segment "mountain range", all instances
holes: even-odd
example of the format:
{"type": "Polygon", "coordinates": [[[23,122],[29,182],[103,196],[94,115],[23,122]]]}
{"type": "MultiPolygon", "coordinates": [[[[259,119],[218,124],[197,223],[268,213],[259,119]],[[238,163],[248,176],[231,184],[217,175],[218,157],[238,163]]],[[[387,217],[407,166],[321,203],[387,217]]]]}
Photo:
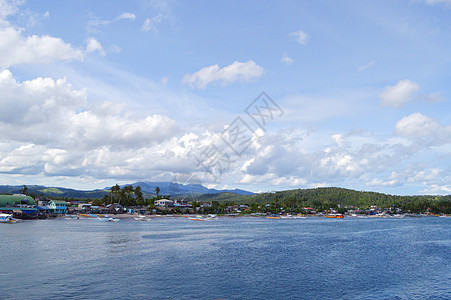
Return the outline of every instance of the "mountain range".
{"type": "MultiPolygon", "coordinates": [[[[159,187],[161,195],[168,195],[172,196],[185,195],[215,194],[224,193],[230,193],[238,195],[252,195],[255,193],[239,189],[220,190],[214,189],[210,189],[200,184],[181,184],[170,182],[137,182],[131,184],[133,187],[140,186],[145,197],[151,197],[155,195],[155,189],[159,187]]],[[[59,187],[50,187],[38,185],[27,185],[28,195],[41,195],[49,197],[68,198],[81,198],[88,199],[101,198],[110,193],[111,187],[106,187],[102,189],[98,189],[86,191],[59,187]]],[[[20,194],[25,186],[0,185],[0,194],[20,194]]]]}

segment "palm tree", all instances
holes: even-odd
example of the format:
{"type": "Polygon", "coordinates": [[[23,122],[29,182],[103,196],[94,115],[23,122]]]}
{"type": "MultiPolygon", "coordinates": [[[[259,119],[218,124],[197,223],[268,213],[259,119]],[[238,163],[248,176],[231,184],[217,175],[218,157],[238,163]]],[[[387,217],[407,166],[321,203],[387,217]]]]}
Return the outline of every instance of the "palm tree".
{"type": "Polygon", "coordinates": [[[25,185],[24,185],[22,190],[21,193],[21,194],[26,195],[28,194],[28,187],[25,185]]]}
{"type": "Polygon", "coordinates": [[[140,186],[136,186],[134,190],[134,193],[137,204],[142,205],[144,204],[144,200],[141,188],[140,186]]]}
{"type": "Polygon", "coordinates": [[[158,195],[160,192],[161,191],[159,187],[158,186],[155,188],[155,192],[157,196],[158,196],[158,195]]]}
{"type": "Polygon", "coordinates": [[[125,199],[124,205],[129,205],[130,199],[130,194],[132,194],[134,190],[132,185],[128,185],[123,188],[123,193],[124,201],[125,199]]]}
{"type": "MultiPolygon", "coordinates": [[[[111,188],[111,193],[115,195],[115,199],[116,198],[121,190],[120,186],[117,184],[111,188]]],[[[111,203],[113,203],[113,201],[111,198],[111,203]]]]}

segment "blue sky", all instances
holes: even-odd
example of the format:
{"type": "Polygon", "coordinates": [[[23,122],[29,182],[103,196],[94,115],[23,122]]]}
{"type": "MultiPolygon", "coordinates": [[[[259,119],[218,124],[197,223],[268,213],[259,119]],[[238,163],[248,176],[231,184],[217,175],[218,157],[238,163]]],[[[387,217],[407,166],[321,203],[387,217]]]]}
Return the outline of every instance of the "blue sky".
{"type": "Polygon", "coordinates": [[[256,191],[333,186],[398,194],[451,194],[451,164],[450,84],[451,72],[451,0],[383,1],[226,1],[0,1],[0,181],[4,184],[39,184],[84,189],[102,188],[117,183],[177,180],[182,183],[199,182],[214,188],[239,188],[256,191]],[[233,129],[244,134],[231,141],[233,129]],[[266,115],[255,116],[256,108],[266,115]],[[269,98],[257,98],[264,91],[269,98]]]}

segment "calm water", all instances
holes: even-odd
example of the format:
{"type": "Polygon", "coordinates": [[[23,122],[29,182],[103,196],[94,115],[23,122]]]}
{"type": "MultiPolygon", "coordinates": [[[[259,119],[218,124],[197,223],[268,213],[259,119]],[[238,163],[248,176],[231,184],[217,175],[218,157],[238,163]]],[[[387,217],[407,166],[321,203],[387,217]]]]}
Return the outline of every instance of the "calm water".
{"type": "Polygon", "coordinates": [[[289,220],[272,220],[261,218],[225,218],[209,222],[196,222],[181,218],[154,218],[150,223],[128,220],[118,223],[106,223],[93,220],[48,220],[28,221],[16,224],[0,224],[1,245],[0,299],[59,299],[63,298],[94,299],[138,298],[149,299],[321,299],[327,298],[362,299],[386,298],[409,299],[416,298],[451,299],[451,218],[355,219],[350,218],[341,220],[320,218],[289,220]]]}

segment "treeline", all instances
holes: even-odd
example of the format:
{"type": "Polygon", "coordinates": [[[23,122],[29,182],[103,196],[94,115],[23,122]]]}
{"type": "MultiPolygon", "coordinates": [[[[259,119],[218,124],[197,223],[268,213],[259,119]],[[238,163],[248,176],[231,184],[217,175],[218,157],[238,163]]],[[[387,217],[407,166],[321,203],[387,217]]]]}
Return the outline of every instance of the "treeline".
{"type": "Polygon", "coordinates": [[[300,210],[304,207],[311,207],[319,211],[346,206],[350,207],[353,206],[363,209],[367,208],[373,205],[383,208],[396,207],[404,211],[419,212],[424,212],[428,210],[434,213],[451,213],[451,195],[443,196],[419,195],[421,196],[402,196],[392,195],[374,192],[359,191],[348,189],[332,187],[324,187],[326,188],[304,189],[298,189],[257,194],[248,196],[233,195],[229,194],[225,197],[221,194],[210,196],[204,195],[200,196],[195,200],[202,201],[225,201],[243,204],[249,204],[256,203],[260,205],[264,205],[268,204],[286,207],[295,210],[300,210]]]}

